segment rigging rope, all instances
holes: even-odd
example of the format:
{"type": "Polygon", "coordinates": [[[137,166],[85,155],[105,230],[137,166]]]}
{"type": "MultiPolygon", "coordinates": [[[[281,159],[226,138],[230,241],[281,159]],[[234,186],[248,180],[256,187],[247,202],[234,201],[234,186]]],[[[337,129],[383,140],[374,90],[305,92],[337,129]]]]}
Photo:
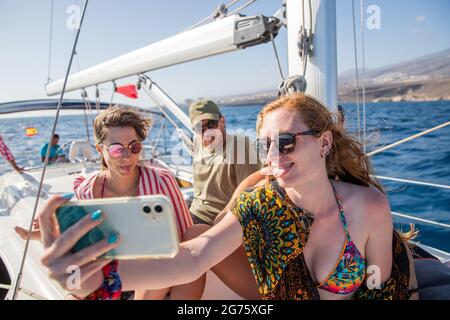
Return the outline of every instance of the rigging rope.
{"type": "Polygon", "coordinates": [[[87,137],[89,144],[91,144],[90,135],[88,121],[88,117],[85,109],[83,109],[84,116],[85,120],[85,124],[87,137]]]}
{"type": "MultiPolygon", "coordinates": [[[[30,225],[28,229],[28,233],[23,254],[20,266],[14,288],[13,299],[16,300],[20,285],[23,274],[23,269],[25,264],[27,252],[29,247],[31,231],[33,228],[33,223],[35,218],[45,175],[51,149],[52,148],[48,147],[40,180],[37,194],[32,216],[30,221],[30,225]]],[[[85,14],[87,6],[89,0],[85,0],[80,22],[75,39],[73,45],[68,66],[66,72],[62,89],[58,104],[55,119],[52,130],[50,135],[49,146],[51,146],[52,139],[55,132],[60,112],[68,78],[72,64],[74,55],[80,32],[82,24],[85,14]]]]}
{"type": "Polygon", "coordinates": [[[92,123],[93,123],[94,117],[92,111],[92,107],[89,100],[86,90],[83,87],[81,90],[81,95],[84,101],[86,107],[87,113],[91,122],[92,123]]]}

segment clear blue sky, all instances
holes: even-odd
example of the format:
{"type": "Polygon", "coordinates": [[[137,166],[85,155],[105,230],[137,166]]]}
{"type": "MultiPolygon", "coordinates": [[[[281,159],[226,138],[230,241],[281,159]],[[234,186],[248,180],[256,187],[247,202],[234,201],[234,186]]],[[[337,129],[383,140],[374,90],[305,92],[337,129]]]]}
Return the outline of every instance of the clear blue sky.
{"type": "MultiPolygon", "coordinates": [[[[221,1],[207,0],[131,0],[127,1],[113,0],[90,0],[78,47],[80,69],[85,68],[173,35],[210,14],[221,1]]],[[[47,77],[50,5],[51,0],[0,0],[0,102],[45,97],[44,86],[47,77]]],[[[365,6],[376,5],[381,8],[381,30],[366,30],[366,64],[368,68],[383,66],[445,49],[450,47],[450,0],[365,0],[365,6]]],[[[267,44],[222,56],[218,56],[149,73],[152,78],[178,102],[187,98],[212,97],[276,88],[279,80],[271,44],[267,44]]],[[[66,11],[69,6],[74,4],[83,5],[81,0],[55,0],[51,78],[58,79],[64,76],[75,31],[67,29],[66,24],[69,15],[66,11]]],[[[351,0],[337,0],[338,66],[340,72],[353,68],[353,44],[351,0]]],[[[282,0],[260,0],[242,13],[272,15],[281,5],[282,0]]],[[[286,32],[282,31],[276,41],[280,52],[286,44],[286,32]]],[[[111,85],[102,85],[102,99],[109,102],[111,85]]],[[[283,50],[280,55],[286,71],[286,55],[283,50]]],[[[147,104],[149,99],[141,97],[137,104],[147,104]]],[[[67,94],[66,97],[79,98],[79,92],[67,94]]],[[[78,71],[76,59],[71,72],[78,71]]],[[[357,11],[359,16],[359,0],[357,0],[357,11]]],[[[127,102],[133,101],[118,99],[127,102]]]]}

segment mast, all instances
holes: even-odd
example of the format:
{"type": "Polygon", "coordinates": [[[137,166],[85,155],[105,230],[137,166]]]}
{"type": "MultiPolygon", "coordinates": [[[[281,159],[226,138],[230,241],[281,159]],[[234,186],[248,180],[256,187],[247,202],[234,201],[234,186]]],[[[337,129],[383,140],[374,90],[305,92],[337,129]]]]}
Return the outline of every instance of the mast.
{"type": "Polygon", "coordinates": [[[326,105],[331,111],[335,111],[337,107],[337,55],[336,32],[336,4],[335,0],[287,0],[286,5],[288,37],[288,60],[289,76],[294,76],[303,75],[304,71],[304,62],[299,54],[299,36],[302,26],[313,32],[312,41],[313,52],[307,58],[305,78],[307,82],[307,86],[306,93],[316,98],[326,105]]]}

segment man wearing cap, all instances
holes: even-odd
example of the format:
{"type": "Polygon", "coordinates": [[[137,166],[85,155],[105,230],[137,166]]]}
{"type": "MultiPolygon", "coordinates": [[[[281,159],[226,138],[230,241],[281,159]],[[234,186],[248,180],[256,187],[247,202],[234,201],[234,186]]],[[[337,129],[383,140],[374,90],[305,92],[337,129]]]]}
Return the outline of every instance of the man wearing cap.
{"type": "Polygon", "coordinates": [[[240,182],[254,172],[260,169],[255,149],[248,137],[239,135],[231,135],[226,133],[225,120],[217,104],[210,100],[202,99],[192,104],[189,109],[189,115],[194,131],[194,155],[193,159],[194,189],[194,197],[190,210],[194,223],[213,225],[216,216],[224,209],[240,182]]]}

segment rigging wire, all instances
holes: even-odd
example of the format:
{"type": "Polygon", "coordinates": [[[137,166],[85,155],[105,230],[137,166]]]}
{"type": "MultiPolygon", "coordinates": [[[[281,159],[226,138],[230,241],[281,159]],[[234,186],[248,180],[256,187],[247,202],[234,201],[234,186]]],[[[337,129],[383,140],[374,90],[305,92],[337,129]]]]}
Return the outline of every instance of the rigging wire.
{"type": "Polygon", "coordinates": [[[228,8],[243,0],[234,0],[225,5],[221,5],[211,14],[187,28],[183,31],[188,31],[197,27],[211,20],[215,19],[222,15],[219,13],[223,13],[222,16],[224,17],[237,13],[241,11],[252,4],[258,0],[251,0],[246,3],[232,12],[228,13],[228,8]]]}
{"type": "MultiPolygon", "coordinates": [[[[363,109],[362,114],[363,118],[362,122],[363,126],[363,139],[362,144],[364,153],[366,153],[366,107],[365,68],[365,23],[364,4],[364,0],[360,0],[361,37],[362,55],[362,80],[361,78],[362,86],[362,107],[363,109]]],[[[352,0],[353,22],[355,57],[356,76],[357,86],[356,99],[357,107],[358,129],[358,137],[361,142],[360,110],[359,101],[359,90],[360,92],[358,61],[357,56],[356,36],[355,17],[354,0],[352,0]]],[[[387,150],[406,142],[415,139],[433,131],[440,129],[450,124],[450,122],[447,122],[440,125],[396,142],[384,147],[371,152],[366,155],[369,157],[387,150]]],[[[450,186],[443,185],[419,181],[389,177],[381,176],[374,176],[380,179],[395,181],[427,186],[450,189],[450,186]]],[[[425,223],[439,226],[447,228],[450,228],[450,224],[441,223],[396,212],[392,212],[393,215],[425,223]]]]}
{"type": "MultiPolygon", "coordinates": [[[[77,66],[77,71],[79,72],[81,70],[80,65],[79,59],[78,50],[75,50],[75,55],[77,66]]],[[[77,7],[80,7],[79,0],[76,0],[77,7]]],[[[74,30],[74,34],[76,37],[76,29],[72,29],[74,30]]]]}
{"type": "Polygon", "coordinates": [[[224,8],[227,10],[231,7],[238,3],[239,2],[243,1],[241,0],[234,0],[228,3],[229,4],[224,5],[224,8]]]}
{"type": "Polygon", "coordinates": [[[419,185],[433,187],[446,189],[450,189],[450,186],[446,185],[439,184],[421,181],[404,179],[391,177],[376,175],[371,175],[381,180],[388,180],[398,182],[402,182],[419,185]]]}
{"type": "Polygon", "coordinates": [[[416,217],[409,215],[392,211],[391,213],[392,215],[408,219],[418,221],[424,223],[442,227],[450,229],[450,225],[448,224],[443,223],[416,217]]]}
{"type": "Polygon", "coordinates": [[[88,121],[88,115],[87,117],[86,109],[83,109],[83,112],[85,120],[85,124],[87,137],[89,144],[91,144],[89,128],[88,121]]]}
{"type": "Polygon", "coordinates": [[[449,121],[442,124],[426,130],[417,134],[415,134],[411,136],[400,140],[396,142],[368,153],[367,154],[368,157],[372,156],[392,148],[408,141],[410,141],[417,138],[437,130],[447,126],[450,125],[450,121],[449,121]]]}
{"type": "Polygon", "coordinates": [[[50,74],[51,76],[51,68],[52,50],[52,46],[53,30],[53,26],[54,0],[51,1],[50,21],[49,40],[48,60],[48,65],[47,80],[46,85],[50,83],[51,81],[50,74]]]}
{"type": "Polygon", "coordinates": [[[361,12],[361,38],[362,44],[361,42],[362,50],[362,95],[363,117],[363,150],[365,154],[366,152],[366,107],[365,74],[365,21],[364,4],[364,0],[360,0],[361,12]]]}
{"type": "MultiPolygon", "coordinates": [[[[32,291],[22,287],[18,289],[20,290],[19,291],[32,298],[36,300],[48,300],[48,299],[32,291]]],[[[12,285],[0,284],[0,289],[9,290],[13,289],[12,285]]]]}
{"type": "MultiPolygon", "coordinates": [[[[15,283],[13,295],[12,299],[15,300],[17,296],[20,286],[21,280],[23,275],[23,271],[30,242],[30,236],[32,232],[33,224],[36,214],[45,175],[49,159],[51,148],[48,146],[47,150],[38,189],[29,228],[24,250],[20,266],[15,283]]],[[[56,129],[64,95],[68,78],[72,64],[75,51],[85,14],[87,6],[89,0],[85,0],[83,9],[80,21],[75,39],[73,45],[68,66],[66,72],[62,89],[57,108],[55,119],[52,130],[50,135],[49,144],[51,147],[51,142],[56,129]]]]}
{"type": "Polygon", "coordinates": [[[117,86],[115,82],[116,81],[112,81],[113,85],[113,88],[111,97],[109,107],[111,107],[113,102],[113,100],[117,86]]]}
{"type": "Polygon", "coordinates": [[[96,110],[99,111],[100,109],[100,95],[98,85],[96,85],[95,88],[95,100],[96,110]]]}
{"type": "Polygon", "coordinates": [[[358,140],[361,144],[361,126],[360,105],[359,96],[360,92],[359,73],[358,58],[356,28],[355,0],[352,0],[352,10],[353,30],[354,52],[355,67],[356,85],[357,85],[356,92],[357,117],[358,136],[358,140]]]}
{"type": "Polygon", "coordinates": [[[158,132],[157,136],[154,143],[152,147],[152,153],[151,158],[155,158],[157,151],[157,147],[159,143],[160,139],[161,141],[161,136],[165,129],[165,120],[163,120],[159,131],[158,132]]]}
{"type": "Polygon", "coordinates": [[[92,107],[88,97],[88,95],[84,87],[83,89],[82,87],[81,92],[82,92],[81,95],[84,101],[86,107],[87,113],[91,122],[92,123],[93,123],[94,117],[92,111],[92,107]]]}
{"type": "Polygon", "coordinates": [[[240,7],[233,11],[228,14],[228,15],[232,15],[238,13],[244,9],[251,5],[258,0],[249,0],[248,2],[244,4],[240,7]]]}
{"type": "Polygon", "coordinates": [[[281,81],[284,81],[285,79],[285,77],[284,77],[280,61],[277,50],[275,43],[273,34],[271,33],[270,32],[270,37],[274,51],[275,56],[278,68],[279,73],[280,75],[281,81]]]}
{"type": "MultiPolygon", "coordinates": [[[[312,13],[312,5],[311,0],[308,1],[309,7],[309,35],[307,32],[306,34],[310,42],[312,43],[313,28],[312,13]]],[[[310,48],[309,46],[304,54],[303,77],[305,79],[308,62],[309,52],[310,48]]],[[[302,29],[306,31],[307,30],[305,26],[305,0],[302,0],[302,19],[303,17],[302,24],[302,29]]]]}
{"type": "Polygon", "coordinates": [[[234,0],[229,3],[225,5],[224,6],[225,9],[228,9],[232,6],[241,1],[243,0],[234,0]]]}

